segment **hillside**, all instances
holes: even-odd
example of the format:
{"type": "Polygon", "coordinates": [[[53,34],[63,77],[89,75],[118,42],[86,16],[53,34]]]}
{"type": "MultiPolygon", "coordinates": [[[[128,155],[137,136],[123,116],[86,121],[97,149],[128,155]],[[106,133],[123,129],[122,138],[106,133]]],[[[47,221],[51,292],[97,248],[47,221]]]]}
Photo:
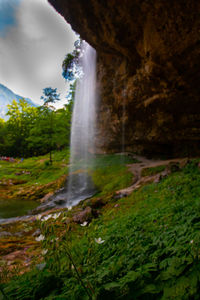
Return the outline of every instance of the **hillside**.
{"type": "MultiPolygon", "coordinates": [[[[158,162],[141,159],[149,168],[143,168],[141,175],[144,180],[142,186],[137,186],[133,192],[125,197],[118,197],[118,188],[130,185],[135,179],[131,177],[130,171],[134,173],[138,170],[139,162],[119,155],[99,155],[97,169],[91,173],[99,192],[93,197],[75,207],[62,210],[49,211],[28,219],[22,219],[17,222],[1,224],[0,233],[2,237],[1,256],[1,287],[0,299],[46,299],[50,300],[57,299],[82,300],[122,299],[126,300],[141,299],[173,300],[199,299],[199,282],[200,278],[199,259],[200,220],[199,215],[200,210],[199,201],[200,191],[199,186],[200,178],[199,159],[188,160],[173,162],[166,161],[158,162]],[[151,183],[143,184],[148,179],[152,179],[151,183]],[[126,167],[128,162],[129,172],[126,167]]],[[[43,172],[51,174],[53,170],[42,161],[40,156],[36,164],[44,164],[43,172]]],[[[28,167],[32,171],[30,158],[23,163],[23,168],[28,167]]]]}
{"type": "Polygon", "coordinates": [[[37,106],[33,101],[28,98],[24,98],[23,96],[18,95],[13,92],[8,88],[5,86],[1,84],[0,85],[0,118],[7,119],[8,117],[6,116],[7,110],[8,112],[7,105],[11,104],[13,100],[17,100],[15,101],[19,102],[19,100],[23,98],[31,105],[35,107],[37,106]]]}

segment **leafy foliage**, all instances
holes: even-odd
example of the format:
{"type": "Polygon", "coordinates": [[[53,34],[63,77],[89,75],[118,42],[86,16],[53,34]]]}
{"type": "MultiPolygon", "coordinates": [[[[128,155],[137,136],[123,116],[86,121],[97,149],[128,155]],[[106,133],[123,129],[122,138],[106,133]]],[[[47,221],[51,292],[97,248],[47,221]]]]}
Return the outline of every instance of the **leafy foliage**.
{"type": "Polygon", "coordinates": [[[27,138],[32,125],[37,114],[37,108],[33,107],[32,107],[28,104],[26,100],[22,99],[21,99],[18,104],[14,99],[11,105],[8,105],[8,110],[7,115],[10,117],[8,121],[4,123],[4,129],[6,133],[6,137],[3,142],[5,142],[4,147],[5,155],[12,155],[13,150],[16,151],[16,148],[19,154],[23,156],[25,155],[25,150],[26,138],[27,138]]]}
{"type": "Polygon", "coordinates": [[[59,100],[60,100],[60,94],[57,94],[57,89],[53,89],[50,87],[43,89],[44,96],[41,96],[41,98],[44,102],[44,105],[46,105],[50,103],[54,103],[59,100]]]}
{"type": "Polygon", "coordinates": [[[27,185],[31,186],[37,183],[37,186],[52,182],[56,180],[63,175],[65,175],[68,173],[69,153],[69,148],[68,148],[61,151],[57,151],[53,152],[53,156],[54,164],[52,165],[47,164],[48,160],[48,154],[43,156],[33,157],[24,159],[23,162],[15,161],[17,162],[9,163],[4,161],[0,161],[0,181],[12,179],[11,180],[20,180],[24,182],[24,186],[27,185]]]}
{"type": "Polygon", "coordinates": [[[117,206],[112,200],[109,205],[104,208],[102,216],[92,222],[87,228],[71,223],[66,224],[66,220],[69,216],[64,213],[56,220],[41,223],[41,229],[45,238],[42,243],[44,248],[48,250],[44,257],[47,266],[42,270],[35,270],[4,286],[4,291],[10,299],[89,299],[75,271],[74,264],[91,296],[90,299],[177,299],[199,299],[200,267],[200,254],[199,250],[200,240],[200,172],[195,162],[191,162],[183,171],[175,172],[160,182],[148,185],[132,193],[129,197],[118,200],[117,206]],[[105,241],[99,245],[94,239],[100,237],[105,241]],[[71,255],[72,260],[68,257],[67,252],[71,255]]]}
{"type": "Polygon", "coordinates": [[[73,102],[72,97],[63,109],[55,110],[48,106],[51,102],[56,100],[58,95],[55,93],[56,89],[51,91],[45,89],[46,97],[44,97],[45,105],[38,107],[32,107],[23,99],[18,102],[14,101],[8,106],[9,110],[8,111],[9,119],[5,122],[0,122],[0,155],[18,157],[16,156],[27,157],[35,155],[41,155],[49,152],[53,150],[60,150],[69,145],[70,137],[70,132],[72,109],[73,102]]]}
{"type": "Polygon", "coordinates": [[[63,72],[62,74],[65,79],[69,81],[75,80],[75,79],[78,75],[80,71],[79,58],[81,51],[82,40],[79,38],[74,44],[75,48],[72,53],[68,53],[65,58],[62,65],[63,72]]]}

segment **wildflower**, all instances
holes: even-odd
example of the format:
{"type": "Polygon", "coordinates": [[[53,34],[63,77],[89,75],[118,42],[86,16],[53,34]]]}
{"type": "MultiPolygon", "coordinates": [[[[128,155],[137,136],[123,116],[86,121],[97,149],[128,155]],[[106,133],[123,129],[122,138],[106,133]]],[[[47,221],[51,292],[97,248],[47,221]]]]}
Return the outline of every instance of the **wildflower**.
{"type": "Polygon", "coordinates": [[[190,244],[193,244],[194,241],[192,240],[191,239],[190,244]]]}
{"type": "Polygon", "coordinates": [[[40,241],[42,241],[46,238],[41,234],[40,236],[36,237],[36,239],[35,240],[39,242],[40,241]]]}
{"type": "Polygon", "coordinates": [[[46,216],[42,219],[42,221],[46,221],[52,217],[52,215],[50,214],[46,216]]]}
{"type": "Polygon", "coordinates": [[[37,264],[36,267],[38,270],[43,270],[45,268],[46,264],[47,263],[40,263],[42,264],[37,264]]]}
{"type": "Polygon", "coordinates": [[[52,219],[57,219],[60,215],[62,213],[57,213],[52,216],[54,218],[52,219]]]}
{"type": "Polygon", "coordinates": [[[55,238],[51,239],[51,242],[58,241],[60,239],[58,238],[53,237],[55,238]]]}
{"type": "Polygon", "coordinates": [[[102,240],[100,236],[99,238],[96,239],[95,237],[95,242],[99,244],[101,244],[105,242],[105,240],[102,240]]]}
{"type": "Polygon", "coordinates": [[[46,255],[48,251],[48,249],[43,249],[41,253],[43,254],[41,255],[46,255]]]}
{"type": "Polygon", "coordinates": [[[70,210],[72,209],[72,206],[70,206],[66,208],[68,208],[68,210],[70,210]]]}
{"type": "Polygon", "coordinates": [[[83,227],[84,227],[89,223],[85,221],[86,222],[84,222],[81,224],[79,224],[83,227]]]}
{"type": "Polygon", "coordinates": [[[39,220],[41,219],[42,215],[40,214],[36,216],[36,219],[39,220]]]}

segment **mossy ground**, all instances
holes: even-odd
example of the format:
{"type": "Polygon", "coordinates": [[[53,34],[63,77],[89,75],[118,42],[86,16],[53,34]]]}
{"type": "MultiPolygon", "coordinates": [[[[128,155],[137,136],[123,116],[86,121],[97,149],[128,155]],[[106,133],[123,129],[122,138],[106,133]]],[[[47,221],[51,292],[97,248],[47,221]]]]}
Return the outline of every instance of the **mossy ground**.
{"type": "MultiPolygon", "coordinates": [[[[67,161],[68,163],[68,151],[63,151],[61,152],[54,153],[54,159],[53,166],[48,164],[48,156],[36,157],[26,159],[22,162],[11,163],[5,162],[1,162],[2,175],[1,180],[19,180],[17,178],[22,176],[26,183],[23,182],[16,185],[7,185],[6,195],[8,196],[10,191],[12,197],[24,197],[28,202],[33,195],[35,200],[38,196],[39,200],[43,194],[47,193],[49,188],[55,190],[59,183],[62,183],[63,174],[67,174],[68,170],[67,161]],[[31,174],[26,174],[16,175],[20,170],[31,174]],[[50,173],[49,177],[46,176],[50,173]]],[[[40,243],[36,242],[35,239],[34,233],[38,228],[38,223],[34,217],[27,221],[18,221],[14,223],[0,225],[0,233],[1,239],[0,256],[1,254],[0,268],[2,272],[2,280],[6,281],[15,274],[20,274],[29,269],[32,263],[36,263],[42,259],[40,243]],[[36,259],[34,262],[34,256],[36,259]]],[[[134,160],[126,156],[122,157],[117,155],[98,155],[96,162],[97,170],[94,166],[90,165],[90,169],[91,175],[95,177],[98,172],[104,171],[104,181],[95,180],[95,185],[98,185],[98,192],[92,200],[94,202],[104,189],[104,182],[107,182],[115,175],[118,179],[121,174],[124,178],[124,184],[130,185],[132,176],[127,170],[125,163],[135,162],[134,160]],[[105,172],[105,168],[107,168],[107,172],[105,172]]],[[[107,196],[110,197],[110,195],[117,187],[115,179],[116,188],[112,184],[107,196]]],[[[72,216],[72,212],[68,212],[68,217],[72,216]]],[[[3,184],[1,188],[6,188],[3,184]]],[[[77,207],[77,211],[79,211],[80,207],[77,207]]],[[[9,196],[7,201],[10,201],[9,196]]]]}
{"type": "Polygon", "coordinates": [[[52,192],[61,187],[65,181],[68,173],[69,155],[69,149],[53,153],[53,162],[52,166],[49,162],[49,156],[47,155],[25,159],[21,163],[20,159],[15,162],[10,162],[0,161],[0,194],[2,199],[11,199],[39,200],[48,193],[52,192]]]}
{"type": "Polygon", "coordinates": [[[161,165],[161,166],[152,167],[148,168],[144,168],[141,173],[142,176],[149,176],[154,175],[163,171],[167,168],[166,167],[165,165],[161,165]]]}
{"type": "MultiPolygon", "coordinates": [[[[109,193],[110,201],[102,208],[99,216],[86,226],[82,226],[69,221],[73,214],[73,210],[68,213],[63,211],[57,219],[50,219],[45,222],[37,221],[45,238],[40,244],[45,252],[43,260],[45,264],[36,266],[32,271],[1,285],[4,293],[9,299],[67,299],[71,300],[90,299],[199,299],[200,287],[200,171],[197,165],[197,161],[191,161],[182,170],[173,173],[159,182],[147,185],[135,191],[127,197],[117,200],[111,195],[116,186],[115,182],[116,178],[111,176],[111,168],[117,174],[114,166],[109,165],[107,171],[95,171],[103,174],[103,179],[94,174],[99,184],[99,192],[103,198],[109,193]],[[106,175],[110,186],[103,190],[106,185],[106,175]]],[[[118,164],[119,178],[123,178],[122,165],[118,164]]]]}
{"type": "Polygon", "coordinates": [[[53,153],[53,162],[52,166],[49,162],[49,154],[43,156],[37,157],[33,157],[25,159],[22,162],[20,159],[13,162],[0,161],[0,181],[16,180],[17,181],[24,181],[24,184],[29,185],[35,184],[42,185],[53,181],[57,179],[68,172],[69,154],[69,149],[53,153]]]}
{"type": "Polygon", "coordinates": [[[96,187],[99,191],[98,196],[105,196],[115,191],[126,187],[130,185],[133,180],[133,173],[129,172],[126,165],[132,163],[132,164],[138,162],[131,157],[124,155],[97,155],[96,158],[94,168],[92,171],[92,176],[94,183],[96,187]]]}

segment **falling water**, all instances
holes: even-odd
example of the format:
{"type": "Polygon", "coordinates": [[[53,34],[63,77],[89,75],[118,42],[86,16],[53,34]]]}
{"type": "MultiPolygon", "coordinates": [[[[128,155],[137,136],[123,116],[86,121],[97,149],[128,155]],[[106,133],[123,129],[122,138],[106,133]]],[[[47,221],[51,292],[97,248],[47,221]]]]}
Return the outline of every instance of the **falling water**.
{"type": "Polygon", "coordinates": [[[70,151],[71,155],[70,160],[70,169],[67,192],[67,205],[75,205],[80,201],[90,196],[94,193],[94,188],[87,171],[89,165],[91,165],[93,158],[92,153],[94,153],[94,141],[95,123],[96,97],[96,52],[90,45],[83,41],[82,57],[79,57],[83,72],[82,78],[77,82],[74,107],[72,119],[71,136],[70,151]]]}
{"type": "Polygon", "coordinates": [[[94,194],[95,190],[91,179],[88,173],[88,169],[92,167],[94,160],[94,138],[96,118],[96,107],[97,103],[96,88],[96,52],[90,45],[83,41],[81,54],[79,58],[79,63],[82,68],[82,77],[77,81],[72,119],[71,133],[70,150],[70,165],[67,186],[61,189],[47,204],[45,203],[39,206],[39,211],[57,206],[73,206],[79,203],[80,201],[90,197],[94,194]]]}

